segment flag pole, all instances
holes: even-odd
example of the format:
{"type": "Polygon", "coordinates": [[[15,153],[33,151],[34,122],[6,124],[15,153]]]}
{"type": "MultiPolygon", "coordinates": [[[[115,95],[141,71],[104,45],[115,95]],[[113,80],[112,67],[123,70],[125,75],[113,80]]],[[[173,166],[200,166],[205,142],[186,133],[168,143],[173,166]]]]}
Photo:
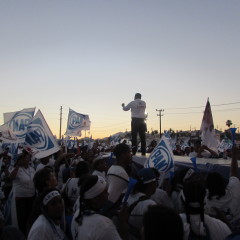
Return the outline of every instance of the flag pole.
{"type": "Polygon", "coordinates": [[[62,105],[60,108],[60,126],[59,139],[61,139],[61,135],[62,121],[62,105]]]}

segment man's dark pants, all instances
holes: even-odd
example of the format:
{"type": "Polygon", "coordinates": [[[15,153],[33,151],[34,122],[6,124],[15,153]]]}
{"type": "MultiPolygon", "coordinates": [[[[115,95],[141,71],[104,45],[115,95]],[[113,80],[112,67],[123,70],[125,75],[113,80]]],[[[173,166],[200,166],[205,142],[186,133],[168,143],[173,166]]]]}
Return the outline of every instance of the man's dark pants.
{"type": "Polygon", "coordinates": [[[131,125],[132,144],[132,151],[133,155],[135,155],[137,151],[137,135],[138,133],[141,141],[141,153],[145,155],[146,151],[146,136],[145,134],[147,130],[146,126],[145,119],[141,118],[132,118],[131,125]]]}

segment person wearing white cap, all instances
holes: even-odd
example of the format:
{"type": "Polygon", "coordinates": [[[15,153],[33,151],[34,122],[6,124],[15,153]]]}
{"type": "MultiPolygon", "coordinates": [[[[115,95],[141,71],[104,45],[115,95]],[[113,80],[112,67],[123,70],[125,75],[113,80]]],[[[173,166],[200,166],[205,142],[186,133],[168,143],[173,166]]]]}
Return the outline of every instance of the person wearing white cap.
{"type": "Polygon", "coordinates": [[[62,222],[62,219],[64,211],[64,205],[62,197],[60,191],[57,189],[46,189],[41,195],[42,203],[41,205],[42,213],[36,220],[32,226],[28,235],[28,240],[37,240],[41,239],[48,240],[67,240],[67,238],[64,232],[61,228],[60,226],[62,222]]]}
{"type": "Polygon", "coordinates": [[[100,176],[88,175],[85,180],[81,186],[80,195],[80,208],[75,213],[72,222],[71,229],[73,240],[78,240],[82,239],[87,240],[109,240],[113,239],[115,240],[122,239],[119,234],[112,220],[100,214],[99,215],[99,211],[104,205],[108,199],[107,182],[100,176]]]}

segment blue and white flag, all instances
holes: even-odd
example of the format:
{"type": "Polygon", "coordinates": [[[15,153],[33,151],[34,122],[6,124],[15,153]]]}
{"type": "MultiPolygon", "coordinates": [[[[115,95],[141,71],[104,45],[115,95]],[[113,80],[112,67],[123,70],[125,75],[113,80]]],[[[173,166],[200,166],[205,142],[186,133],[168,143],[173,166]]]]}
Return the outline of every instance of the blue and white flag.
{"type": "Polygon", "coordinates": [[[146,168],[152,167],[156,168],[159,172],[167,172],[171,171],[171,173],[174,169],[174,156],[171,147],[170,147],[168,139],[163,135],[158,144],[154,149],[144,165],[146,168]]]}
{"type": "Polygon", "coordinates": [[[232,148],[232,144],[233,145],[231,140],[227,138],[224,138],[221,142],[219,146],[218,147],[218,151],[221,152],[225,152],[227,150],[232,148]]]}
{"type": "Polygon", "coordinates": [[[90,130],[90,127],[91,123],[88,115],[83,115],[85,114],[78,113],[71,109],[69,109],[68,121],[67,125],[67,129],[65,135],[70,136],[81,136],[81,131],[84,130],[90,130]]]}
{"type": "Polygon", "coordinates": [[[57,142],[50,129],[42,114],[40,110],[38,110],[38,111],[28,126],[25,141],[25,145],[30,148],[33,154],[33,156],[37,158],[37,159],[41,158],[46,157],[60,150],[60,149],[57,142]]]}
{"type": "Polygon", "coordinates": [[[34,114],[35,110],[35,108],[26,108],[20,111],[4,113],[3,115],[4,119],[4,124],[0,127],[2,134],[2,140],[8,142],[15,142],[22,143],[25,141],[26,131],[27,133],[27,128],[34,114]]]}

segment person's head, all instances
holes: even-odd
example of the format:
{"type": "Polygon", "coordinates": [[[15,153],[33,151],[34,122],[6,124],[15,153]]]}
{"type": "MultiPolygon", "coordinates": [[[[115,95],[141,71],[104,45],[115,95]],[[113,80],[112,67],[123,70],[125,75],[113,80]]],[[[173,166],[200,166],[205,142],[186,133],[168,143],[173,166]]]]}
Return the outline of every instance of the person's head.
{"type": "Polygon", "coordinates": [[[210,173],[209,173],[206,179],[206,183],[208,191],[208,198],[210,199],[214,196],[218,196],[216,197],[220,198],[225,195],[225,189],[227,185],[227,180],[225,180],[223,176],[220,174],[216,172],[212,172],[210,173]]]}
{"type": "Polygon", "coordinates": [[[88,174],[90,171],[90,167],[88,162],[82,160],[78,163],[77,164],[75,170],[75,177],[79,178],[83,176],[84,175],[88,174]]]}
{"type": "Polygon", "coordinates": [[[33,180],[35,187],[39,194],[40,193],[45,189],[48,188],[53,188],[57,186],[57,180],[54,171],[51,167],[47,166],[46,166],[35,173],[33,180]]]}
{"type": "Polygon", "coordinates": [[[113,151],[113,153],[116,157],[117,161],[117,163],[120,163],[126,166],[130,164],[132,159],[131,149],[130,148],[127,144],[123,143],[119,143],[121,144],[116,145],[113,151]]]}
{"type": "Polygon", "coordinates": [[[155,171],[151,168],[142,168],[142,169],[138,171],[137,175],[138,181],[134,188],[134,192],[140,192],[144,193],[148,196],[151,196],[156,190],[158,182],[158,178],[156,175],[155,171]]]}
{"type": "Polygon", "coordinates": [[[62,218],[64,210],[64,206],[62,197],[60,191],[57,189],[54,188],[50,189],[46,189],[41,195],[41,205],[42,213],[52,220],[57,224],[59,224],[62,218]]]}
{"type": "Polygon", "coordinates": [[[80,209],[78,217],[77,216],[76,220],[80,225],[82,222],[83,216],[86,210],[90,210],[97,211],[101,209],[107,201],[108,199],[107,183],[103,177],[94,175],[89,175],[84,178],[84,179],[81,185],[80,194],[80,209]]]}
{"type": "Polygon", "coordinates": [[[143,236],[143,240],[152,240],[167,239],[182,240],[183,238],[183,224],[181,218],[178,213],[174,210],[170,208],[164,206],[156,205],[151,205],[145,213],[143,217],[143,230],[142,234],[143,236]]]}
{"type": "Polygon", "coordinates": [[[46,157],[40,159],[40,162],[45,165],[49,163],[49,160],[51,156],[50,155],[46,157]]]}
{"type": "Polygon", "coordinates": [[[201,142],[201,140],[197,140],[196,142],[195,140],[194,147],[194,151],[197,152],[198,152],[202,145],[201,142]]]}
{"type": "Polygon", "coordinates": [[[100,176],[90,175],[86,177],[81,186],[80,195],[80,197],[84,203],[94,210],[97,210],[101,208],[108,199],[107,184],[104,178],[100,176]]]}
{"type": "Polygon", "coordinates": [[[31,159],[31,155],[28,151],[24,150],[23,150],[21,154],[18,155],[17,160],[15,165],[19,164],[19,166],[24,167],[28,167],[29,165],[29,163],[31,159]]]}
{"type": "Polygon", "coordinates": [[[106,159],[101,156],[96,157],[93,161],[93,168],[98,171],[102,172],[106,171],[107,167],[106,163],[106,159]]]}
{"type": "Polygon", "coordinates": [[[183,190],[185,209],[187,217],[187,220],[190,224],[190,215],[193,214],[200,214],[202,222],[204,222],[204,201],[206,194],[206,186],[205,182],[203,178],[199,173],[195,175],[188,179],[190,180],[185,181],[183,185],[183,190]]]}
{"type": "Polygon", "coordinates": [[[134,99],[141,99],[141,94],[140,93],[136,93],[134,99]]]}

